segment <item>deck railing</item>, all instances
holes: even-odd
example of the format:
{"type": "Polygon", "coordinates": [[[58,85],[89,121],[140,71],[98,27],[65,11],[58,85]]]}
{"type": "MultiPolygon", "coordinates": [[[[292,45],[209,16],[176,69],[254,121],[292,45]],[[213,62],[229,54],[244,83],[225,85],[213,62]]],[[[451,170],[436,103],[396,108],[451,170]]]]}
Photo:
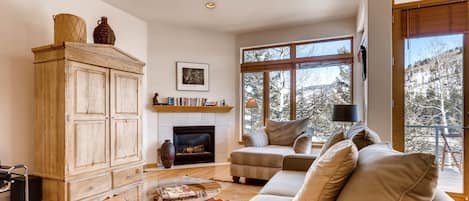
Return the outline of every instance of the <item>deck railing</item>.
{"type": "Polygon", "coordinates": [[[449,155],[453,152],[458,152],[459,150],[462,154],[463,145],[464,127],[460,126],[429,125],[405,125],[405,143],[406,151],[428,152],[432,152],[435,154],[438,164],[445,163],[449,162],[451,166],[456,165],[455,160],[458,163],[462,162],[454,155],[449,155]],[[432,148],[430,147],[434,147],[434,150],[428,150],[432,148]],[[446,161],[441,161],[444,159],[449,159],[446,161]],[[442,156],[444,152],[446,155],[442,156]]]}

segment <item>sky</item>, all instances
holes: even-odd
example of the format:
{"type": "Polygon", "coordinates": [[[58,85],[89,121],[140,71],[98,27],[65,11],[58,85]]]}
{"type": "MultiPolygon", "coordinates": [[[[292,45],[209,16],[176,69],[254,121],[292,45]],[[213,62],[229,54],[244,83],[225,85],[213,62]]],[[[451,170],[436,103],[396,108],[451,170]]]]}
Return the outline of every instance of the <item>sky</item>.
{"type": "Polygon", "coordinates": [[[340,67],[338,66],[327,66],[329,67],[319,68],[311,68],[303,70],[297,70],[297,80],[301,80],[307,83],[298,83],[302,86],[312,86],[323,85],[327,85],[331,84],[335,82],[337,77],[340,75],[340,67]]]}
{"type": "Polygon", "coordinates": [[[436,52],[441,52],[463,46],[463,34],[456,34],[452,35],[436,36],[427,37],[423,37],[407,39],[405,41],[405,68],[407,68],[409,64],[413,64],[417,61],[422,60],[426,58],[432,57],[436,52]],[[435,44],[437,44],[438,48],[435,48],[435,44]]]}

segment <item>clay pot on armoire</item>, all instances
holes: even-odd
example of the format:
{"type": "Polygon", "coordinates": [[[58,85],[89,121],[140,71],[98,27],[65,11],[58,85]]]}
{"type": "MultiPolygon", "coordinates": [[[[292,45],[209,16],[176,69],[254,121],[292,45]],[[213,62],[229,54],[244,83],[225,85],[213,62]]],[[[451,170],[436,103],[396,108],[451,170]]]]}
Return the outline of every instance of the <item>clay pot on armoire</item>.
{"type": "Polygon", "coordinates": [[[175,151],[175,147],[171,141],[169,140],[165,140],[165,141],[162,145],[160,151],[161,155],[161,159],[162,163],[165,168],[171,168],[175,159],[176,152],[175,151]]]}
{"type": "Polygon", "coordinates": [[[115,43],[116,38],[114,32],[111,28],[108,23],[107,17],[103,16],[99,21],[98,19],[98,25],[94,30],[93,35],[94,43],[101,44],[105,44],[114,45],[115,43]]]}

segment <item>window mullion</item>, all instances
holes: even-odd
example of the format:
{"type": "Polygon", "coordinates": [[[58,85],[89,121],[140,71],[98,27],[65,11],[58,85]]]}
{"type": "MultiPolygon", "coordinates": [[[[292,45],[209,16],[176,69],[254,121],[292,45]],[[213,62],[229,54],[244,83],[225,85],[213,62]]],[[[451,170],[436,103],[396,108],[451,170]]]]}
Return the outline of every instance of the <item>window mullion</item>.
{"type": "Polygon", "coordinates": [[[295,60],[296,58],[296,46],[295,44],[291,44],[290,47],[290,58],[291,60],[295,60]]]}
{"type": "MultiPolygon", "coordinates": [[[[293,63],[290,66],[290,82],[291,80],[290,87],[290,118],[291,120],[295,120],[296,118],[296,65],[297,64],[293,63]]],[[[290,49],[291,57],[294,61],[296,58],[296,46],[295,44],[291,44],[290,49]]]]}
{"type": "Polygon", "coordinates": [[[295,120],[296,118],[296,66],[295,64],[291,64],[290,75],[290,114],[290,118],[291,120],[295,120]]]}
{"type": "Polygon", "coordinates": [[[263,107],[264,125],[266,125],[266,123],[269,118],[269,111],[270,113],[269,106],[269,100],[270,102],[269,93],[269,81],[270,83],[269,76],[269,72],[267,71],[265,72],[264,73],[264,78],[263,85],[264,83],[263,90],[263,97],[264,95],[263,107]]]}

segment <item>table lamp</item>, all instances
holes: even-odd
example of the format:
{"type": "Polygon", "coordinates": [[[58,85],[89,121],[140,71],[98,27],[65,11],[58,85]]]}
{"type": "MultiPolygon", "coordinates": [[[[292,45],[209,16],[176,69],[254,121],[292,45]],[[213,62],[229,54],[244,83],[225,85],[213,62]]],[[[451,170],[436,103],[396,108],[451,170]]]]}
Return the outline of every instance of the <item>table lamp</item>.
{"type": "Polygon", "coordinates": [[[345,132],[345,122],[349,122],[353,124],[354,122],[358,122],[359,121],[358,112],[358,107],[357,105],[349,104],[337,104],[339,105],[334,105],[333,108],[332,121],[337,122],[344,122],[343,128],[345,132]]]}
{"type": "MultiPolygon", "coordinates": [[[[258,107],[257,99],[253,98],[248,98],[248,100],[246,104],[245,108],[253,110],[253,109],[257,109],[258,107]]],[[[253,116],[251,111],[251,130],[253,127],[253,116]]]]}

